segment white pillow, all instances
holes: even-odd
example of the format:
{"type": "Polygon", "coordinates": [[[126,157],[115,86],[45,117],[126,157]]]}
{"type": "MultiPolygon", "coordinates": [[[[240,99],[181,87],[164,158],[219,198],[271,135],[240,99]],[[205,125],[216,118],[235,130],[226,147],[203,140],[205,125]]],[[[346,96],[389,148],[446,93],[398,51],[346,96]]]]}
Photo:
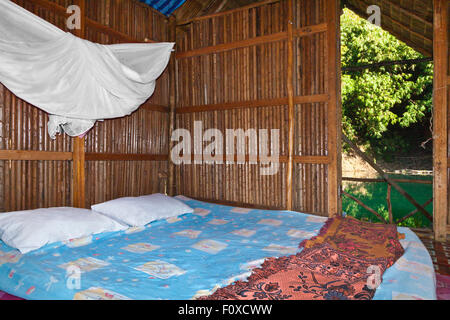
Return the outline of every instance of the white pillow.
{"type": "Polygon", "coordinates": [[[158,193],[155,194],[137,197],[128,197],[120,198],[91,206],[91,209],[103,214],[120,222],[134,227],[139,226],[143,226],[153,221],[176,216],[188,213],[192,213],[194,210],[182,202],[174,198],[158,193]]]}
{"type": "Polygon", "coordinates": [[[19,250],[23,254],[39,248],[47,244],[83,237],[98,233],[123,230],[129,228],[109,218],[87,209],[82,209],[66,207],[59,207],[55,208],[44,208],[33,210],[0,213],[0,238],[6,244],[19,250]]]}

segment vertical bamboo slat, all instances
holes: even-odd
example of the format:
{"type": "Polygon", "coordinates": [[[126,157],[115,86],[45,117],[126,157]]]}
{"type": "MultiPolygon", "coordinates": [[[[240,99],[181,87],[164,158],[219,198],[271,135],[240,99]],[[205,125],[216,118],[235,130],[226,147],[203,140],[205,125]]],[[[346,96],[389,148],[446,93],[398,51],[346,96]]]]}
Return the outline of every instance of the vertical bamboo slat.
{"type": "Polygon", "coordinates": [[[288,161],[286,185],[287,195],[287,202],[286,206],[287,210],[292,210],[293,206],[293,198],[292,194],[293,190],[293,177],[294,165],[293,161],[294,151],[294,117],[294,103],[293,80],[293,4],[292,0],[288,0],[288,15],[287,24],[288,22],[287,31],[288,29],[287,56],[288,67],[287,70],[287,78],[288,106],[288,161]]]}

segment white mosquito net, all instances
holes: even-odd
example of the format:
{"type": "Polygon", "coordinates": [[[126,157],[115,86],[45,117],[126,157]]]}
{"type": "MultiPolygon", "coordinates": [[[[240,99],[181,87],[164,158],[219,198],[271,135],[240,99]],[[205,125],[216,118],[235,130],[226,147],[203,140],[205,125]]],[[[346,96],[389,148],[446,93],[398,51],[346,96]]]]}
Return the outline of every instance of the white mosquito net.
{"type": "Polygon", "coordinates": [[[151,43],[102,45],[81,39],[65,32],[8,0],[0,0],[0,82],[16,95],[31,104],[49,113],[48,131],[52,138],[63,131],[70,136],[79,136],[91,128],[97,120],[121,117],[131,114],[153,94],[156,80],[167,66],[174,43],[151,43]]]}

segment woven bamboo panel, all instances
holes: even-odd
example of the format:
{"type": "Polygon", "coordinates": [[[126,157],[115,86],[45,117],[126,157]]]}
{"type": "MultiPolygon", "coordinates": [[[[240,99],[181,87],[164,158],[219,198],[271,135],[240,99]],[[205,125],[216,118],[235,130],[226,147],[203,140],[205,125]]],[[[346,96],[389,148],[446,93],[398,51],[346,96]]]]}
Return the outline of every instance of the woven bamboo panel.
{"type": "MultiPolygon", "coordinates": [[[[176,167],[176,192],[197,198],[276,208],[285,208],[287,199],[286,182],[289,132],[288,92],[287,82],[288,66],[288,1],[277,1],[199,18],[180,28],[177,41],[177,116],[176,127],[188,129],[193,137],[193,121],[202,121],[203,129],[216,128],[224,134],[226,129],[280,129],[280,154],[282,159],[279,172],[273,176],[259,176],[259,164],[184,164],[176,167]],[[279,102],[271,105],[270,100],[279,102]]],[[[296,99],[316,99],[327,94],[327,63],[326,28],[322,31],[305,36],[295,36],[293,42],[293,93],[296,99]]],[[[328,105],[325,97],[323,102],[299,103],[294,106],[294,156],[300,156],[316,157],[325,157],[329,155],[328,144],[328,105]]],[[[293,180],[293,207],[300,211],[322,214],[327,214],[327,185],[328,173],[327,164],[309,163],[294,165],[293,180]]],[[[295,32],[305,32],[326,24],[326,1],[293,1],[292,21],[295,32]]]]}
{"type": "Polygon", "coordinates": [[[158,177],[159,172],[167,172],[167,161],[86,161],[86,203],[89,205],[95,204],[121,197],[130,196],[136,196],[158,192],[165,192],[165,185],[158,177]]]}

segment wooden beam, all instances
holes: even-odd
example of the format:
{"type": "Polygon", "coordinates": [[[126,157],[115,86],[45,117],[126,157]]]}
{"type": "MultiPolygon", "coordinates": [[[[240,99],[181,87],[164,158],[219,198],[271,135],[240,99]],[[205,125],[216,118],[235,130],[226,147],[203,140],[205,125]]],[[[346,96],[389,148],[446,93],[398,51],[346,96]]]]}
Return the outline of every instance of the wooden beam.
{"type": "Polygon", "coordinates": [[[223,205],[229,206],[246,208],[251,209],[274,210],[285,210],[285,208],[283,207],[270,206],[258,205],[240,202],[221,200],[197,197],[190,197],[193,199],[200,201],[206,202],[223,205]]]}
{"type": "MultiPolygon", "coordinates": [[[[72,201],[74,207],[85,208],[85,138],[80,138],[76,137],[72,139],[73,149],[73,154],[72,195],[72,201]]],[[[75,4],[80,7],[81,15],[81,28],[73,30],[75,35],[80,38],[84,38],[86,31],[86,0],[76,0],[75,4]]]]}
{"type": "Polygon", "coordinates": [[[233,9],[211,14],[201,16],[182,21],[177,23],[177,26],[181,26],[197,21],[199,21],[212,18],[231,14],[237,12],[242,11],[261,6],[273,3],[280,2],[280,0],[264,0],[262,1],[253,3],[248,5],[233,9]]]}
{"type": "Polygon", "coordinates": [[[402,188],[392,179],[377,165],[376,165],[374,161],[363,152],[346,136],[342,133],[342,137],[345,142],[365,161],[373,168],[390,184],[401,194],[412,204],[423,214],[430,220],[433,220],[433,216],[429,214],[427,210],[420,205],[413,197],[402,188]]]}
{"type": "MultiPolygon", "coordinates": [[[[83,16],[84,22],[81,22],[89,29],[93,29],[111,36],[123,40],[128,43],[129,43],[157,42],[152,40],[148,39],[141,41],[119,31],[113,29],[100,23],[85,16],[83,16]]],[[[67,8],[54,2],[46,0],[25,0],[31,3],[36,4],[42,7],[50,10],[54,12],[59,15],[66,16],[70,16],[67,12],[67,8]]],[[[75,4],[79,6],[80,0],[75,0],[75,4]]],[[[76,32],[75,33],[79,38],[80,36],[76,32]]]]}
{"type": "Polygon", "coordinates": [[[256,37],[249,39],[222,44],[211,46],[205,47],[198,49],[182,52],[178,52],[175,58],[180,59],[210,54],[214,54],[235,49],[248,47],[261,44],[285,40],[287,39],[287,32],[280,32],[278,33],[256,37]]]}
{"type": "MultiPolygon", "coordinates": [[[[418,209],[415,209],[400,219],[396,222],[397,225],[401,223],[411,217],[418,212],[418,209]]],[[[433,202],[433,198],[431,198],[421,206],[425,207],[424,208],[429,205],[429,204],[433,202]]]]}
{"type": "Polygon", "coordinates": [[[328,148],[328,154],[331,160],[328,169],[328,214],[330,217],[340,214],[342,205],[340,196],[341,184],[341,113],[340,81],[341,77],[340,31],[340,11],[339,0],[329,0],[326,8],[326,12],[328,26],[326,48],[327,46],[327,63],[328,67],[326,71],[327,91],[330,97],[327,110],[328,148]]]}
{"type": "Polygon", "coordinates": [[[91,153],[87,152],[89,153],[85,153],[85,160],[88,161],[168,161],[168,155],[162,155],[140,154],[114,153],[91,153]]]}
{"type": "Polygon", "coordinates": [[[73,174],[72,193],[73,205],[74,207],[83,208],[85,207],[85,149],[84,147],[85,143],[85,139],[76,137],[77,138],[73,138],[73,174]]]}
{"type": "Polygon", "coordinates": [[[294,176],[294,158],[293,160],[295,149],[294,150],[295,132],[295,107],[294,100],[293,77],[294,70],[293,45],[294,40],[293,29],[293,0],[288,0],[287,35],[288,35],[287,48],[287,76],[286,83],[288,98],[288,161],[286,177],[286,206],[287,210],[293,210],[294,176]]]}
{"type": "Polygon", "coordinates": [[[72,152],[57,152],[43,151],[21,150],[0,150],[0,160],[21,160],[25,161],[32,160],[41,160],[46,161],[44,160],[55,161],[69,161],[73,159],[73,156],[72,152]]]}
{"type": "Polygon", "coordinates": [[[434,215],[433,224],[434,236],[436,241],[446,241],[448,206],[448,129],[447,125],[448,119],[448,105],[447,96],[448,74],[448,13],[446,0],[434,0],[434,40],[433,44],[434,56],[433,124],[433,168],[434,176],[433,195],[434,199],[433,214],[434,215]]]}
{"type": "Polygon", "coordinates": [[[367,69],[377,68],[385,66],[404,65],[411,65],[420,63],[429,62],[433,61],[433,58],[429,57],[425,58],[413,59],[402,60],[392,61],[384,61],[370,64],[366,64],[354,66],[343,67],[341,70],[345,72],[350,71],[358,71],[362,70],[367,69]]]}
{"type": "MultiPolygon", "coordinates": [[[[344,177],[342,177],[342,181],[359,182],[378,183],[382,183],[387,181],[384,179],[364,178],[344,177]]],[[[433,184],[433,180],[428,180],[408,179],[390,179],[393,181],[400,183],[408,183],[427,184],[433,184]]]]}
{"type": "MultiPolygon", "coordinates": [[[[233,42],[211,46],[201,48],[193,50],[182,52],[178,52],[175,58],[180,59],[203,55],[214,54],[221,52],[263,44],[268,43],[286,40],[288,39],[288,32],[279,32],[277,33],[271,34],[233,42]]],[[[294,37],[303,37],[313,35],[313,34],[326,32],[327,28],[327,24],[320,24],[303,28],[294,30],[293,29],[291,35],[294,37]]]]}
{"type": "MultiPolygon", "coordinates": [[[[177,108],[177,114],[191,113],[224,110],[267,107],[268,106],[275,106],[288,105],[290,100],[286,97],[287,98],[264,99],[258,100],[254,100],[231,102],[225,103],[213,104],[194,106],[190,106],[177,108]]],[[[325,94],[316,94],[318,95],[302,96],[294,96],[294,104],[324,103],[329,100],[329,95],[325,94]]]]}
{"type": "MultiPolygon", "coordinates": [[[[294,155],[292,159],[293,163],[312,164],[329,164],[331,160],[329,156],[296,156],[294,155]]],[[[220,159],[220,161],[225,162],[227,155],[216,155],[209,158],[208,155],[202,155],[204,154],[197,155],[193,154],[191,157],[191,161],[193,162],[197,160],[200,161],[212,161],[215,159],[220,159]]],[[[283,155],[279,155],[278,159],[278,163],[289,163],[289,156],[283,155]]],[[[260,163],[266,162],[265,158],[262,160],[258,155],[255,162],[260,163]]],[[[247,154],[243,156],[245,162],[250,162],[250,155],[247,154]]],[[[233,161],[237,163],[239,156],[235,154],[233,155],[234,159],[233,161]]]]}
{"type": "Polygon", "coordinates": [[[145,104],[140,107],[148,111],[154,111],[164,113],[169,113],[170,111],[169,107],[161,105],[147,104],[145,104]]]}

